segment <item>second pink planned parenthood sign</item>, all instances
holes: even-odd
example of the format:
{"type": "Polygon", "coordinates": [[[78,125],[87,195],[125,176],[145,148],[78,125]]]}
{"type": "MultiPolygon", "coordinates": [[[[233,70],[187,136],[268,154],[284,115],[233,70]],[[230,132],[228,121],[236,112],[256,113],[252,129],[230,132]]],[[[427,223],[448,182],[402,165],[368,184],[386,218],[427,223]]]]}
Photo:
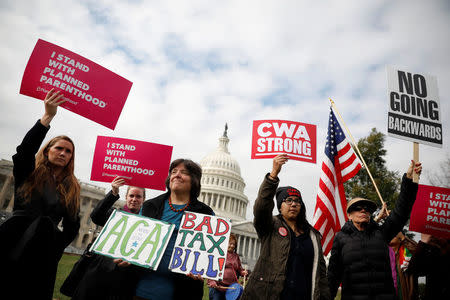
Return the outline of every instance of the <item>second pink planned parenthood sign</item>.
{"type": "Polygon", "coordinates": [[[60,91],[67,100],[62,107],[111,129],[115,129],[118,120],[131,88],[132,82],[101,66],[71,51],[43,40],[39,39],[36,44],[25,69],[20,89],[21,94],[43,100],[49,90],[54,89],[60,91]]]}
{"type": "Polygon", "coordinates": [[[125,178],[127,186],[129,185],[160,190],[165,190],[165,179],[167,178],[170,164],[173,147],[165,145],[135,140],[120,138],[102,136],[98,136],[93,161],[91,176],[91,180],[106,182],[112,182],[116,176],[121,176],[125,178]]]}

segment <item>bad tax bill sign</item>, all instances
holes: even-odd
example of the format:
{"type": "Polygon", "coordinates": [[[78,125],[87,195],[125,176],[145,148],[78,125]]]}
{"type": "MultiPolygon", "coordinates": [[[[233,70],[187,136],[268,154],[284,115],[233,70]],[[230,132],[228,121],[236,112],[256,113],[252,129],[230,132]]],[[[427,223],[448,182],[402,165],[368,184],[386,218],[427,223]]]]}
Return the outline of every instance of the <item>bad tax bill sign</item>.
{"type": "Polygon", "coordinates": [[[95,242],[91,247],[90,251],[113,258],[123,259],[128,262],[139,266],[156,270],[159,264],[175,227],[175,225],[145,217],[125,212],[114,210],[95,242]]]}
{"type": "Polygon", "coordinates": [[[227,219],[198,213],[186,212],[181,221],[175,245],[169,266],[169,269],[173,272],[185,274],[191,273],[208,279],[219,280],[223,278],[229,238],[231,231],[231,222],[227,219]]]}

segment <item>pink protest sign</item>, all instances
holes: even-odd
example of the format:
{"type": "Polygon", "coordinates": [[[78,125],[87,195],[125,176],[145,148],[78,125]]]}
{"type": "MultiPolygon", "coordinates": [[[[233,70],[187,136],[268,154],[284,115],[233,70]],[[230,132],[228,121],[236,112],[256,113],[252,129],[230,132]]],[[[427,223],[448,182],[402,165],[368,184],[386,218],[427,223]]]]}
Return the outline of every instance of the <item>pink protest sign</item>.
{"type": "Polygon", "coordinates": [[[413,231],[430,234],[434,236],[450,239],[450,189],[425,185],[419,185],[417,196],[412,211],[410,221],[409,229],[413,231]]]}
{"type": "Polygon", "coordinates": [[[73,52],[43,40],[39,39],[36,44],[27,65],[23,76],[20,90],[21,94],[43,100],[48,91],[52,88],[61,91],[67,101],[61,106],[80,115],[109,128],[114,129],[132,85],[130,81],[87,59],[73,52]]]}
{"type": "Polygon", "coordinates": [[[316,127],[315,125],[291,121],[277,120],[255,120],[253,123],[252,146],[251,159],[272,158],[280,154],[286,153],[290,159],[308,162],[312,163],[316,163],[316,127]]]}
{"type": "Polygon", "coordinates": [[[165,145],[121,138],[98,136],[93,161],[91,176],[91,180],[106,182],[110,182],[117,176],[123,176],[126,180],[126,184],[129,185],[160,190],[165,190],[165,179],[167,178],[170,164],[172,151],[173,147],[165,145]]]}

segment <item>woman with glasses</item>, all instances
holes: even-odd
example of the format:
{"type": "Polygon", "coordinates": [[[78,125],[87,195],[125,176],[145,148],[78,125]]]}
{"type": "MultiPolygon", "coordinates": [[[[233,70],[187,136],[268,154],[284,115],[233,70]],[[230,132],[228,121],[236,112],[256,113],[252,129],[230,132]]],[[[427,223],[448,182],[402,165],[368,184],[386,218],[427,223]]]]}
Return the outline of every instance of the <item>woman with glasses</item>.
{"type": "Polygon", "coordinates": [[[299,190],[290,186],[277,188],[279,183],[278,175],[282,167],[288,160],[286,153],[274,157],[272,171],[266,175],[260,187],[257,199],[254,205],[254,225],[261,243],[261,253],[254,270],[250,276],[248,284],[244,291],[242,299],[329,299],[329,293],[326,276],[326,268],[321,245],[321,235],[306,221],[306,209],[299,190]],[[274,205],[274,195],[280,215],[272,216],[274,205]]]}
{"type": "Polygon", "coordinates": [[[412,161],[408,170],[403,177],[399,196],[394,209],[382,225],[378,225],[370,216],[376,209],[376,205],[373,201],[362,198],[352,199],[347,205],[347,212],[349,220],[336,235],[333,243],[328,270],[328,278],[331,295],[334,297],[340,284],[342,283],[342,299],[375,299],[379,300],[388,299],[397,299],[391,271],[388,244],[401,230],[408,220],[417,194],[418,184],[412,181],[413,172],[420,175],[422,169],[421,164],[412,161]]]}

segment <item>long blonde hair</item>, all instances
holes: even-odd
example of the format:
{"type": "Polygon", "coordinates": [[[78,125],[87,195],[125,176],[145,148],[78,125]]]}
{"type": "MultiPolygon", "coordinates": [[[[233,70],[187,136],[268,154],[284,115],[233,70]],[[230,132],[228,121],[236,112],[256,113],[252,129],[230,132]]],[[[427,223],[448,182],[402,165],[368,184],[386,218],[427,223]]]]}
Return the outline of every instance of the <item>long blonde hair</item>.
{"type": "Polygon", "coordinates": [[[45,184],[48,182],[52,182],[56,185],[56,189],[60,196],[60,201],[65,207],[69,215],[73,218],[75,218],[78,212],[80,204],[80,185],[74,174],[75,146],[72,140],[66,136],[62,135],[53,138],[44,146],[40,149],[36,155],[35,169],[20,188],[19,192],[24,198],[26,202],[30,201],[33,191],[42,192],[45,184]],[[70,142],[73,147],[72,156],[68,164],[63,169],[56,179],[54,178],[52,170],[52,165],[48,159],[48,152],[51,147],[60,140],[64,140],[70,142]]]}

